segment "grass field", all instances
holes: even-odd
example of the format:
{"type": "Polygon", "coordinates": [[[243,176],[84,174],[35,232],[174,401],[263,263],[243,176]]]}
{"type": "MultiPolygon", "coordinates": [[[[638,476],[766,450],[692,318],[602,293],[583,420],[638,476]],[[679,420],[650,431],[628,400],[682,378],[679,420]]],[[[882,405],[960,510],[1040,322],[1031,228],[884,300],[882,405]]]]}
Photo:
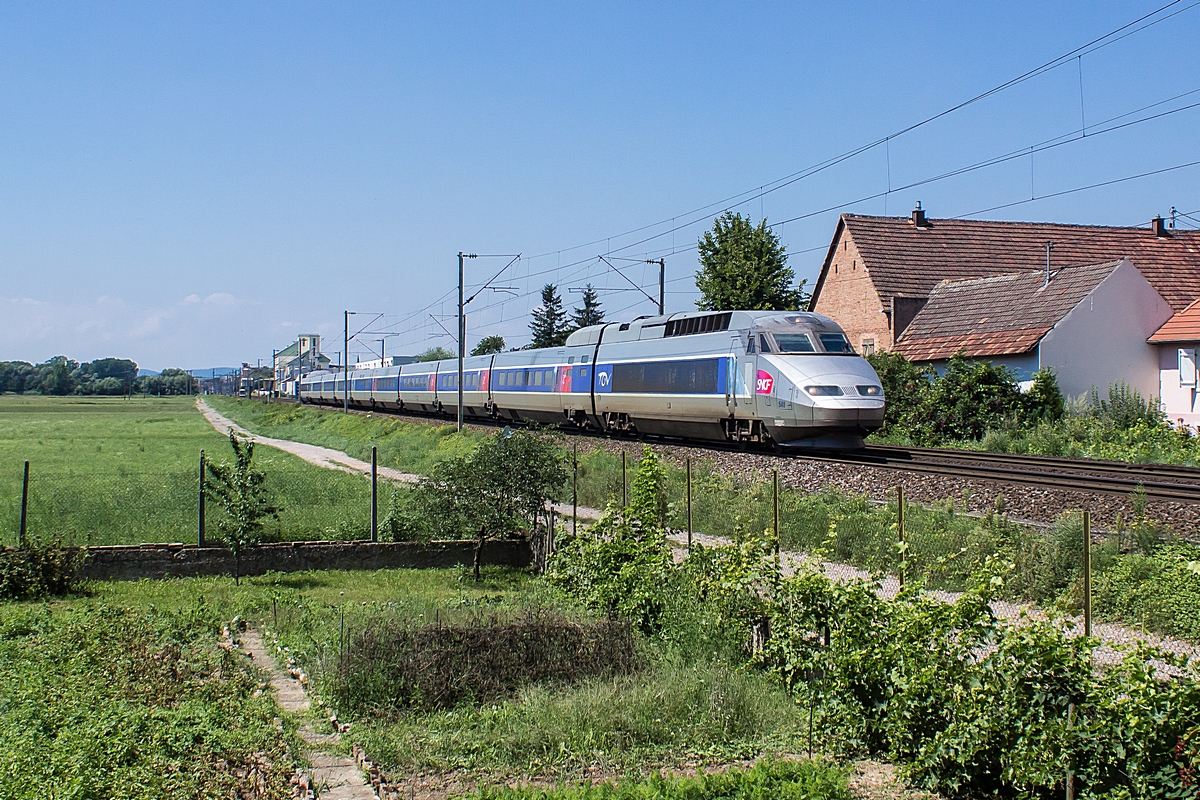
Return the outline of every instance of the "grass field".
{"type": "MultiPolygon", "coordinates": [[[[23,461],[30,461],[30,488],[27,531],[30,537],[45,540],[57,538],[73,544],[121,544],[196,540],[199,450],[204,449],[210,459],[225,460],[232,456],[227,440],[212,429],[195,408],[194,398],[148,398],[52,397],[0,395],[0,544],[15,545],[18,531],[23,461]]],[[[256,451],[255,462],[268,476],[268,484],[282,513],[268,524],[268,535],[281,539],[361,537],[367,531],[369,487],[362,478],[313,466],[287,454],[263,446],[256,451]]],[[[218,513],[211,513],[210,536],[214,535],[218,513]]]]}

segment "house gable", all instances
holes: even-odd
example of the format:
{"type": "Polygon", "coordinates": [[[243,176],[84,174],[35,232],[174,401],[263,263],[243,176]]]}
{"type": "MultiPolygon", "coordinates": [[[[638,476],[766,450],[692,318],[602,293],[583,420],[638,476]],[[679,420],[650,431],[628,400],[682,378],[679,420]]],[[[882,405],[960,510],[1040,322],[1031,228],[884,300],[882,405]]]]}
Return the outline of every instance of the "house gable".
{"type": "Polygon", "coordinates": [[[868,269],[852,237],[840,221],[811,300],[809,310],[831,317],[841,326],[856,349],[867,352],[877,349],[890,349],[893,344],[891,329],[890,310],[882,305],[868,269]]]}

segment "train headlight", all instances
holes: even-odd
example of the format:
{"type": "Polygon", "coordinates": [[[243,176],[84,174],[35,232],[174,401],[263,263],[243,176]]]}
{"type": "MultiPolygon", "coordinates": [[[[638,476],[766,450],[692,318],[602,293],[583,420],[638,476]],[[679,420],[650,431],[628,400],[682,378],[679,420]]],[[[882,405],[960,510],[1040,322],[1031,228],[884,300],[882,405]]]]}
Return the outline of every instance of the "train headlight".
{"type": "Polygon", "coordinates": [[[804,387],[805,392],[812,396],[842,396],[844,393],[840,387],[835,385],[810,385],[804,387]]]}
{"type": "Polygon", "coordinates": [[[860,385],[855,387],[860,395],[865,396],[876,397],[881,396],[882,390],[880,386],[876,385],[860,385]]]}

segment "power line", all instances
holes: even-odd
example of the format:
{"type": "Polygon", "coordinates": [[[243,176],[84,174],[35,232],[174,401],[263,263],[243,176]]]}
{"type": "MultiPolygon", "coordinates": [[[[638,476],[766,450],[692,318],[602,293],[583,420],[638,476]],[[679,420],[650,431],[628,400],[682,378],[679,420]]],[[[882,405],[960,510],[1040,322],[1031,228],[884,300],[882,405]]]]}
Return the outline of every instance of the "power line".
{"type": "Polygon", "coordinates": [[[1037,201],[1116,184],[1196,166],[1200,166],[1199,160],[1160,169],[1146,172],[1066,190],[1047,194],[983,209],[954,217],[954,219],[963,219],[990,212],[1037,201]]]}

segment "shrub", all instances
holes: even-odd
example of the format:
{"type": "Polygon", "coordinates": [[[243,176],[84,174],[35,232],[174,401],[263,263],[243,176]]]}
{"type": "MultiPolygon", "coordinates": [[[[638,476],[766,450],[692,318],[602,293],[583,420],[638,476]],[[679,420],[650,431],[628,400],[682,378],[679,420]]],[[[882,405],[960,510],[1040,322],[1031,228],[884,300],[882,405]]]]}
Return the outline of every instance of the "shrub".
{"type": "Polygon", "coordinates": [[[1094,589],[1095,611],[1108,618],[1134,624],[1142,624],[1151,629],[1200,642],[1200,574],[1194,566],[1200,559],[1200,547],[1180,542],[1164,544],[1151,555],[1127,554],[1096,576],[1094,589]]]}
{"type": "Polygon", "coordinates": [[[61,543],[56,542],[45,545],[34,544],[28,547],[0,549],[0,599],[34,599],[50,595],[64,595],[74,590],[80,582],[80,569],[86,558],[87,552],[84,548],[64,547],[61,543]]]}
{"type": "Polygon", "coordinates": [[[574,623],[556,617],[530,616],[525,619],[504,623],[494,620],[459,626],[436,625],[419,627],[387,625],[368,628],[360,634],[339,663],[332,684],[332,696],[339,711],[346,713],[368,710],[417,709],[426,711],[447,708],[469,701],[483,703],[511,695],[524,686],[547,681],[564,682],[595,676],[604,677],[632,672],[636,664],[630,626],[617,622],[574,623]]]}
{"type": "Polygon", "coordinates": [[[1128,430],[1139,424],[1152,427],[1164,424],[1165,418],[1158,400],[1144,398],[1138,390],[1122,381],[1109,385],[1107,398],[1100,397],[1097,389],[1093,387],[1090,400],[1090,412],[1092,416],[1120,430],[1128,430]]]}

